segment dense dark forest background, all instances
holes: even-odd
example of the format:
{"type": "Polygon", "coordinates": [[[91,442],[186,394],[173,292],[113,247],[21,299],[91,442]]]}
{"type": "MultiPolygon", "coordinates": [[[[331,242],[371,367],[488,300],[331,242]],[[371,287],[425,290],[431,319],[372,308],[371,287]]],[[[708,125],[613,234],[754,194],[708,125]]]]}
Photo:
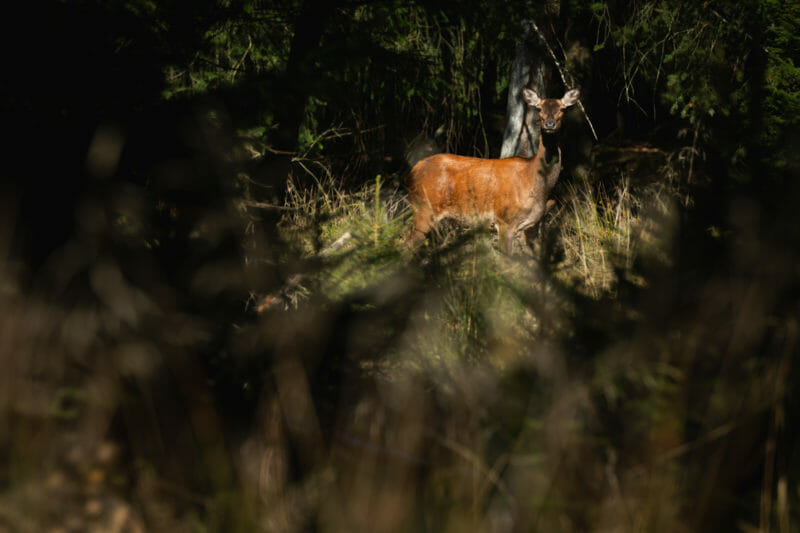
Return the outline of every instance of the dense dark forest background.
{"type": "Polygon", "coordinates": [[[535,2],[294,0],[69,0],[5,5],[0,103],[6,135],[0,196],[0,531],[799,531],[800,461],[797,441],[800,315],[800,3],[784,0],[535,2]],[[419,250],[405,251],[401,241],[411,222],[402,179],[414,161],[436,151],[499,158],[513,71],[522,51],[542,66],[536,84],[551,97],[580,86],[582,107],[570,110],[563,134],[565,168],[540,233],[505,256],[488,230],[444,224],[419,250]]]}

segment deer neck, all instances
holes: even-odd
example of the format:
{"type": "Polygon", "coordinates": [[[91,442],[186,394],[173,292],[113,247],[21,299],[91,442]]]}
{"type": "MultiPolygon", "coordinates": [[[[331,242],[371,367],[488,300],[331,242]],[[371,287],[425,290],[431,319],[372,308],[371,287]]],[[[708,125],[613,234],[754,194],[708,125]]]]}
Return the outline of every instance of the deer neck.
{"type": "Polygon", "coordinates": [[[558,133],[547,133],[541,132],[539,139],[539,148],[536,155],[536,159],[540,159],[543,170],[543,174],[548,189],[552,189],[557,181],[562,167],[561,160],[561,152],[558,140],[558,133]]]}
{"type": "Polygon", "coordinates": [[[539,139],[539,148],[537,154],[538,157],[541,153],[542,163],[548,166],[556,163],[560,163],[561,155],[557,133],[547,133],[541,132],[539,139]]]}

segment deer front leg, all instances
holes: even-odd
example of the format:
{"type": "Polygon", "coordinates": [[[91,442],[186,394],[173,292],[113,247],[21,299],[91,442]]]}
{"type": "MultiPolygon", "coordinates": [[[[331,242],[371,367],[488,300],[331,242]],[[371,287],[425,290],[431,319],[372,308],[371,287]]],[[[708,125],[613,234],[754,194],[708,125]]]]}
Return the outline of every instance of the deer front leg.
{"type": "Polygon", "coordinates": [[[554,199],[548,199],[546,202],[541,214],[536,222],[526,229],[524,233],[527,246],[533,253],[534,249],[534,244],[536,240],[542,241],[542,234],[541,230],[543,217],[556,203],[554,199]]]}
{"type": "Polygon", "coordinates": [[[541,222],[545,214],[550,211],[550,209],[554,206],[556,202],[552,199],[548,199],[545,205],[542,213],[537,222],[532,226],[537,235],[540,235],[541,222]]]}
{"type": "Polygon", "coordinates": [[[496,223],[498,234],[499,245],[501,250],[508,255],[510,255],[512,250],[514,237],[516,232],[514,227],[507,223],[506,222],[496,221],[496,223]]]}

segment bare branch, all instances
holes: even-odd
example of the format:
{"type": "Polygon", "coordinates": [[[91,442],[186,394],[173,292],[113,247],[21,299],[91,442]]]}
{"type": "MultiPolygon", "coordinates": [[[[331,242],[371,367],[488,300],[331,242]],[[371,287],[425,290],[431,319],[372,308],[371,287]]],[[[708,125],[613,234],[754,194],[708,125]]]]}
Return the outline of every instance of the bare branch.
{"type": "MultiPolygon", "coordinates": [[[[552,48],[534,20],[531,18],[529,22],[540,38],[543,44],[547,50],[553,61],[565,86],[569,88],[574,85],[574,79],[567,71],[566,67],[558,60],[552,48]]],[[[577,103],[587,122],[592,132],[594,139],[599,140],[594,127],[582,103],[579,98],[577,103]]]]}

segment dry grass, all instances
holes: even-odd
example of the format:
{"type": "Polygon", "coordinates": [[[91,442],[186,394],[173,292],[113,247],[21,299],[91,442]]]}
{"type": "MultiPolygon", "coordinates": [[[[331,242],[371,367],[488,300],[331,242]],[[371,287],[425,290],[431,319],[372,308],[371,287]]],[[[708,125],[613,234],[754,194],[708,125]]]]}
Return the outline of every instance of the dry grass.
{"type": "Polygon", "coordinates": [[[624,178],[610,191],[604,187],[594,188],[584,179],[577,185],[570,183],[566,188],[564,207],[551,218],[552,223],[558,224],[558,244],[564,255],[557,268],[560,276],[594,298],[614,290],[622,275],[627,282],[642,286],[647,282],[636,271],[636,264],[644,254],[649,261],[669,262],[666,252],[667,240],[673,231],[675,207],[673,200],[675,193],[667,187],[655,184],[637,192],[631,191],[629,180],[624,178]]]}

